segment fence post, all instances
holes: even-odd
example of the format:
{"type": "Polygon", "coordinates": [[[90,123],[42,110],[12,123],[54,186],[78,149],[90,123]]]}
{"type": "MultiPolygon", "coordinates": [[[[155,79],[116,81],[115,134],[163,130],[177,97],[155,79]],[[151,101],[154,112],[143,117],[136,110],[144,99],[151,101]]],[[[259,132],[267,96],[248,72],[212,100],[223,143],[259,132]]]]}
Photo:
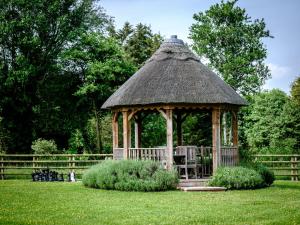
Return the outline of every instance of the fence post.
{"type": "Polygon", "coordinates": [[[72,169],[75,173],[75,156],[73,154],[72,159],[73,163],[72,164],[73,169],[72,167],[72,169]]]}
{"type": "Polygon", "coordinates": [[[69,161],[68,165],[69,169],[68,167],[69,170],[69,173],[71,173],[72,162],[71,164],[72,156],[70,155],[66,156],[68,157],[68,161],[69,161]]]}
{"type": "Polygon", "coordinates": [[[297,164],[297,158],[296,156],[292,156],[291,159],[291,180],[294,181],[298,181],[297,164]]]}
{"type": "Polygon", "coordinates": [[[1,169],[0,167],[1,180],[4,180],[4,165],[3,160],[4,162],[4,158],[2,155],[0,159],[1,161],[1,169]]]}
{"type": "Polygon", "coordinates": [[[32,166],[34,170],[36,166],[35,162],[36,160],[36,158],[37,157],[33,156],[32,166]]]}

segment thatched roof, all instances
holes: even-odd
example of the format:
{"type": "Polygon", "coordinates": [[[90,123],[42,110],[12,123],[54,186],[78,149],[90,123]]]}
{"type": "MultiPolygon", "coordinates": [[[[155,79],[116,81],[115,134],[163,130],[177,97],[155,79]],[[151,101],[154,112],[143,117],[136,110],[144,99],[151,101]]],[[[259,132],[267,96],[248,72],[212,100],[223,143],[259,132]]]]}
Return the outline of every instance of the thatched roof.
{"type": "Polygon", "coordinates": [[[131,77],[112,95],[108,99],[101,108],[115,108],[125,106],[136,106],[162,104],[218,104],[216,103],[239,105],[245,105],[248,103],[241,97],[227,84],[219,77],[207,67],[200,62],[199,58],[194,55],[184,43],[175,36],[172,36],[171,39],[165,41],[160,47],[145,64],[141,69],[140,69],[131,77]]]}

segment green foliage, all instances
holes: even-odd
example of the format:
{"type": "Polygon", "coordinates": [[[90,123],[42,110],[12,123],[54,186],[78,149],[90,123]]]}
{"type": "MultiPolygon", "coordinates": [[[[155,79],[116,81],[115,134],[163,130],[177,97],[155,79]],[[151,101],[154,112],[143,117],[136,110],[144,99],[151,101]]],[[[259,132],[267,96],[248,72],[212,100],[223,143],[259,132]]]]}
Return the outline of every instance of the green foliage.
{"type": "Polygon", "coordinates": [[[291,89],[291,95],[293,99],[296,103],[300,105],[300,76],[296,78],[292,84],[291,89]]]}
{"type": "Polygon", "coordinates": [[[166,145],[166,122],[164,118],[159,114],[148,114],[144,119],[142,123],[143,123],[142,136],[142,143],[143,147],[153,147],[162,146],[166,145]]]}
{"type": "MultiPolygon", "coordinates": [[[[111,115],[112,114],[108,113],[106,114],[102,114],[102,116],[99,121],[100,127],[99,125],[100,130],[102,147],[102,153],[107,154],[113,153],[112,152],[112,136],[111,119],[111,115]]],[[[92,153],[96,152],[97,146],[96,148],[97,142],[97,134],[96,129],[97,123],[95,118],[94,117],[90,119],[89,120],[86,126],[84,134],[86,135],[85,138],[85,146],[87,151],[92,153]]]]}
{"type": "Polygon", "coordinates": [[[67,72],[79,77],[83,80],[74,94],[79,97],[80,101],[86,103],[88,115],[95,118],[95,124],[96,152],[100,152],[103,150],[101,121],[105,114],[99,110],[106,99],[122,84],[136,71],[136,68],[131,60],[129,60],[125,52],[115,39],[103,35],[99,33],[90,33],[86,34],[83,34],[79,37],[77,42],[69,49],[62,54],[62,63],[67,72]],[[79,67],[75,65],[80,65],[79,67]]]}
{"type": "Polygon", "coordinates": [[[163,40],[162,36],[158,32],[158,34],[153,33],[150,26],[145,25],[140,23],[133,27],[130,23],[126,22],[120,30],[112,32],[114,37],[121,43],[127,53],[133,61],[137,67],[141,67],[144,63],[159,47],[163,40]]]}
{"type": "Polygon", "coordinates": [[[263,180],[264,180],[264,184],[263,182],[262,186],[269,186],[274,182],[275,178],[274,172],[269,169],[265,166],[261,164],[256,164],[255,167],[254,167],[257,172],[261,175],[263,180]]]}
{"type": "Polygon", "coordinates": [[[250,147],[250,151],[254,153],[297,153],[299,148],[300,138],[299,139],[300,129],[300,107],[292,101],[290,99],[284,92],[276,89],[269,91],[265,91],[250,97],[248,99],[251,104],[246,108],[242,109],[241,118],[241,127],[242,140],[244,143],[244,148],[250,147]]]}
{"type": "Polygon", "coordinates": [[[207,146],[211,146],[212,140],[212,130],[211,121],[212,121],[211,117],[211,113],[207,112],[197,112],[188,115],[183,123],[182,127],[183,133],[183,140],[185,145],[207,146]]]}
{"type": "Polygon", "coordinates": [[[164,191],[176,188],[178,182],[178,178],[177,174],[175,170],[169,171],[163,169],[158,162],[150,161],[137,161],[129,160],[115,161],[107,160],[100,164],[93,166],[83,175],[83,179],[82,181],[85,186],[96,188],[105,189],[112,189],[124,191],[164,191]]]}
{"type": "Polygon", "coordinates": [[[0,154],[4,154],[7,150],[7,144],[9,136],[8,135],[7,130],[3,127],[2,122],[3,118],[2,120],[2,117],[0,117],[0,154]]]}
{"type": "Polygon", "coordinates": [[[113,38],[109,38],[105,37],[99,33],[91,33],[87,34],[80,35],[78,42],[70,49],[64,52],[63,59],[63,64],[69,72],[79,74],[83,82],[75,94],[93,100],[96,105],[90,107],[100,107],[105,100],[111,95],[116,88],[127,80],[129,76],[133,74],[136,69],[131,62],[127,59],[124,51],[113,38]],[[74,65],[80,65],[80,68],[74,68],[74,65]]]}
{"type": "Polygon", "coordinates": [[[261,176],[263,180],[262,187],[267,187],[271,185],[274,182],[275,178],[274,172],[272,171],[261,163],[257,162],[254,162],[251,160],[252,161],[242,162],[240,165],[244,167],[253,169],[257,171],[261,176]]]}
{"type": "Polygon", "coordinates": [[[31,146],[32,150],[33,150],[34,154],[53,154],[57,153],[57,147],[54,141],[55,140],[47,140],[40,138],[34,141],[33,142],[31,146]]]}
{"type": "Polygon", "coordinates": [[[73,153],[78,154],[82,154],[84,150],[84,139],[82,133],[79,129],[75,129],[72,133],[70,138],[69,141],[69,148],[72,154],[73,153]]]}
{"type": "Polygon", "coordinates": [[[105,23],[106,16],[93,0],[75,0],[65,1],[55,0],[51,1],[43,0],[28,1],[24,0],[6,0],[0,2],[0,48],[1,52],[0,59],[0,114],[3,119],[3,125],[10,136],[8,144],[8,151],[19,152],[29,152],[31,143],[36,137],[55,138],[58,144],[66,146],[70,132],[81,125],[86,119],[83,113],[79,110],[84,108],[73,95],[74,91],[81,79],[63,72],[59,64],[59,55],[67,47],[71,47],[81,33],[93,30],[101,30],[105,23]],[[80,122],[77,118],[82,117],[80,122]]]}
{"type": "Polygon", "coordinates": [[[190,29],[190,37],[193,41],[193,48],[200,56],[209,60],[209,65],[220,73],[221,77],[236,90],[243,94],[253,93],[259,91],[265,80],[270,77],[269,68],[263,63],[268,53],[263,45],[262,38],[271,37],[263,19],[259,20],[257,19],[253,21],[246,13],[245,9],[240,8],[236,4],[238,0],[228,1],[222,1],[210,7],[207,11],[198,13],[193,16],[195,22],[190,29]]]}
{"type": "Polygon", "coordinates": [[[209,183],[210,186],[220,186],[225,187],[229,189],[253,189],[258,188],[263,186],[264,182],[264,181],[261,176],[256,170],[248,168],[242,167],[221,167],[223,168],[218,168],[218,169],[214,175],[209,183]]]}

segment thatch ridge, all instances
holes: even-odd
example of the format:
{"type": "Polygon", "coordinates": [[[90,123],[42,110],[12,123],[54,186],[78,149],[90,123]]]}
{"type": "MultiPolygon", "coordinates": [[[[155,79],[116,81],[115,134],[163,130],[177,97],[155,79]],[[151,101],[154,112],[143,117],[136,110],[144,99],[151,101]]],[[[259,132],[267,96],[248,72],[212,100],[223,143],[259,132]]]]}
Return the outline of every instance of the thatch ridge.
{"type": "Polygon", "coordinates": [[[160,104],[231,104],[240,106],[248,103],[241,97],[227,84],[219,77],[207,67],[200,62],[199,58],[195,56],[181,40],[172,38],[163,43],[157,51],[153,54],[151,58],[146,61],[145,65],[141,68],[131,77],[103,104],[102,108],[115,108],[125,106],[136,106],[160,104]]]}

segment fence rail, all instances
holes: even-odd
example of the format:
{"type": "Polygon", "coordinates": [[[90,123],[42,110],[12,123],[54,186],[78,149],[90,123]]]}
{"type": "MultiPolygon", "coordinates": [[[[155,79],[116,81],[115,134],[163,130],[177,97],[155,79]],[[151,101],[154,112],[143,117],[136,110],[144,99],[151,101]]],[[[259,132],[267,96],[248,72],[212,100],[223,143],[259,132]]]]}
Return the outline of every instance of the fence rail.
{"type": "Polygon", "coordinates": [[[62,173],[66,174],[71,171],[75,171],[77,175],[81,175],[85,169],[89,168],[92,165],[99,163],[104,160],[108,159],[112,159],[113,155],[111,154],[53,154],[49,155],[23,154],[4,154],[0,156],[0,179],[4,180],[3,179],[11,177],[20,176],[26,176],[30,175],[33,171],[47,169],[58,170],[62,173]]]}
{"type": "Polygon", "coordinates": [[[254,157],[255,161],[261,162],[263,164],[273,171],[275,175],[280,177],[281,176],[290,177],[292,181],[297,181],[299,180],[300,160],[300,155],[293,154],[291,155],[277,154],[279,155],[263,154],[265,155],[259,154],[261,155],[255,155],[254,157]]]}

